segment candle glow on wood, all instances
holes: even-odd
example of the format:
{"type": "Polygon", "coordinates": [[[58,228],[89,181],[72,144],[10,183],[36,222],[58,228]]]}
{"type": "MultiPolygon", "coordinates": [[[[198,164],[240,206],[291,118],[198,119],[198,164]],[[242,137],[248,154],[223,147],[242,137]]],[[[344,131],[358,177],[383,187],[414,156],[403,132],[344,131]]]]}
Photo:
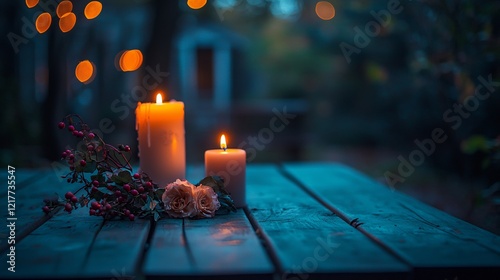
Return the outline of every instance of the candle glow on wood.
{"type": "Polygon", "coordinates": [[[220,149],[209,150],[205,151],[205,176],[212,176],[216,175],[222,177],[224,180],[226,188],[230,194],[237,208],[238,207],[242,207],[246,205],[246,154],[245,150],[239,149],[228,149],[225,135],[223,133],[220,139],[220,149]]]}

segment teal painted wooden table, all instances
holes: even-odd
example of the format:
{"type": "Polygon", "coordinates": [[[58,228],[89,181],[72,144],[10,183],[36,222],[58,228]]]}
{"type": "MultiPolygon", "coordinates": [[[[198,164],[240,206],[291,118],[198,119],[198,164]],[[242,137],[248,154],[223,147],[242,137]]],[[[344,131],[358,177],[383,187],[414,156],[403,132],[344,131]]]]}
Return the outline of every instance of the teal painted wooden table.
{"type": "MultiPolygon", "coordinates": [[[[64,278],[95,279],[208,279],[367,279],[480,279],[500,273],[500,237],[460,220],[398,192],[392,191],[351,168],[333,163],[303,163],[278,165],[248,165],[247,170],[247,207],[233,214],[202,220],[163,219],[157,222],[147,220],[103,222],[101,218],[89,216],[86,208],[75,210],[71,215],[61,210],[52,215],[45,215],[41,210],[43,198],[56,192],[63,193],[73,186],[60,181],[52,170],[16,170],[16,220],[9,220],[6,202],[1,209],[5,225],[0,229],[1,245],[1,264],[0,278],[5,279],[47,279],[64,278]],[[15,257],[11,252],[8,242],[11,231],[8,226],[10,222],[15,222],[15,257]],[[15,273],[8,270],[10,259],[15,260],[15,273]]],[[[187,180],[197,181],[204,176],[202,166],[188,168],[187,180]]],[[[6,187],[0,196],[4,203],[8,200],[6,187]]]]}

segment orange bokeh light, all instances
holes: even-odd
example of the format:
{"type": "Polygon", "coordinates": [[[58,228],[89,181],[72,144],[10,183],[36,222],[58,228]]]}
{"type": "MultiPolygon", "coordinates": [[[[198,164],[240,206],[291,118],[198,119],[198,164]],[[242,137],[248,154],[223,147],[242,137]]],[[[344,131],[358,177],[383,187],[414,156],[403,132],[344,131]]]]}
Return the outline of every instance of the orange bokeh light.
{"type": "Polygon", "coordinates": [[[86,6],[84,10],[84,14],[86,18],[90,20],[95,18],[101,13],[102,9],[102,3],[98,1],[90,1],[86,6]]]}
{"type": "Polygon", "coordinates": [[[125,72],[134,71],[138,69],[142,64],[143,60],[143,56],[141,51],[137,49],[133,49],[131,50],[127,50],[121,53],[121,55],[119,61],[119,69],[125,72]]]}
{"type": "Polygon", "coordinates": [[[192,9],[200,9],[206,5],[207,1],[208,0],[188,0],[187,3],[188,6],[192,9]]]}
{"type": "Polygon", "coordinates": [[[75,75],[77,79],[81,82],[86,84],[91,82],[93,80],[94,74],[94,67],[92,63],[88,60],[84,60],[79,63],[78,64],[75,69],[75,75]]]}
{"type": "Polygon", "coordinates": [[[61,18],[68,13],[72,12],[73,6],[72,2],[65,0],[59,3],[56,9],[56,13],[59,18],[61,18]]]}
{"type": "Polygon", "coordinates": [[[36,6],[39,2],[39,0],[25,0],[26,5],[28,8],[32,8],[36,6]]]}
{"type": "Polygon", "coordinates": [[[68,32],[71,30],[72,30],[76,23],[76,15],[72,12],[68,12],[70,13],[67,13],[60,18],[59,23],[60,30],[64,33],[68,32]]]}
{"type": "Polygon", "coordinates": [[[50,14],[46,12],[41,14],[37,17],[35,24],[37,31],[41,34],[47,31],[49,28],[51,24],[52,18],[50,14]]]}
{"type": "Polygon", "coordinates": [[[317,3],[315,7],[315,11],[318,17],[323,20],[330,20],[334,18],[335,14],[335,9],[333,5],[329,2],[325,1],[321,1],[317,3]]]}

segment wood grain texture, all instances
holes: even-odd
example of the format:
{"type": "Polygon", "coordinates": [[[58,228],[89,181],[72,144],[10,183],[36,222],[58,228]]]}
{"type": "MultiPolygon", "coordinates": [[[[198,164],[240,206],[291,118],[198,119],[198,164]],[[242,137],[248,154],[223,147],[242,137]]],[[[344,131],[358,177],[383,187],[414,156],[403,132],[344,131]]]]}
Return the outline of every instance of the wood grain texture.
{"type": "Polygon", "coordinates": [[[247,169],[247,188],[248,206],[263,232],[269,239],[281,265],[280,279],[301,279],[323,277],[347,278],[352,279],[386,279],[403,277],[409,272],[410,268],[400,261],[383,250],[366,237],[347,224],[300,189],[280,174],[275,166],[254,166],[247,169]]]}
{"type": "Polygon", "coordinates": [[[285,164],[285,170],[299,181],[330,208],[338,212],[374,238],[381,241],[413,266],[416,278],[455,279],[476,278],[491,272],[500,272],[500,237],[476,227],[429,206],[401,193],[392,191],[370,179],[362,174],[342,165],[317,163],[319,164],[285,164]]]}
{"type": "Polygon", "coordinates": [[[145,259],[144,270],[146,276],[153,278],[171,277],[200,278],[213,277],[218,279],[225,277],[231,278],[246,275],[247,278],[264,279],[270,279],[274,269],[252,228],[243,212],[239,209],[239,212],[223,216],[218,216],[212,219],[192,220],[169,219],[161,220],[157,223],[153,238],[145,259]]]}
{"type": "MultiPolygon", "coordinates": [[[[96,217],[88,217],[88,208],[80,208],[71,214],[61,211],[16,245],[16,273],[6,273],[4,269],[0,274],[4,278],[22,279],[57,278],[114,278],[125,279],[135,277],[138,273],[136,269],[141,260],[143,250],[147,237],[150,224],[149,220],[139,220],[134,222],[126,221],[114,221],[103,223],[103,219],[96,217]]],[[[0,259],[4,264],[7,260],[3,254],[0,259]]]]}
{"type": "Polygon", "coordinates": [[[89,278],[97,278],[101,277],[122,279],[133,278],[140,274],[140,267],[141,263],[151,224],[150,220],[139,219],[133,222],[126,220],[109,221],[105,223],[98,233],[85,261],[81,274],[89,278]]]}
{"type": "MultiPolygon", "coordinates": [[[[62,181],[52,170],[41,171],[33,170],[18,170],[16,173],[16,185],[15,196],[16,208],[15,212],[16,222],[16,239],[19,241],[49,219],[54,213],[47,215],[41,209],[44,205],[43,199],[51,197],[56,197],[56,193],[63,196],[66,191],[76,189],[77,185],[72,185],[62,181]]],[[[4,221],[10,216],[7,211],[7,207],[2,207],[0,212],[4,221]]],[[[0,227],[0,238],[5,238],[8,233],[6,227],[0,227]]],[[[6,243],[0,244],[0,252],[2,252],[8,247],[6,243]]],[[[7,192],[5,189],[5,197],[1,200],[7,201],[7,192]]]]}
{"type": "MultiPolygon", "coordinates": [[[[88,216],[88,208],[84,207],[76,210],[71,214],[60,211],[49,220],[52,215],[45,215],[41,210],[44,197],[53,196],[57,191],[62,197],[67,190],[79,187],[75,184],[61,183],[54,173],[48,172],[16,193],[16,254],[16,273],[8,273],[4,270],[0,271],[0,277],[5,278],[13,277],[18,279],[39,278],[104,278],[120,277],[124,279],[128,276],[136,274],[136,267],[140,260],[144,246],[148,236],[150,221],[140,220],[135,222],[125,221],[114,221],[104,224],[102,218],[88,216]],[[27,235],[24,239],[20,237],[27,235]]],[[[0,259],[4,264],[7,259],[6,254],[1,254],[0,259]]]]}
{"type": "MultiPolygon", "coordinates": [[[[264,279],[271,279],[274,271],[273,266],[244,212],[240,209],[237,213],[217,216],[212,219],[202,219],[198,220],[188,219],[166,219],[158,221],[144,264],[145,275],[149,278],[177,277],[186,278],[214,279],[227,278],[264,279]]],[[[198,168],[188,169],[187,177],[190,181],[195,183],[204,177],[202,169],[198,168]]]]}
{"type": "MultiPolygon", "coordinates": [[[[18,191],[36,182],[41,178],[46,176],[51,173],[56,177],[55,172],[51,172],[53,170],[47,169],[38,169],[20,168],[16,168],[14,174],[15,178],[14,179],[16,187],[18,191]]],[[[0,198],[7,197],[7,191],[2,191],[0,194],[0,198]]],[[[6,177],[7,179],[7,174],[6,177]]]]}
{"type": "MultiPolygon", "coordinates": [[[[78,276],[85,262],[87,252],[91,246],[94,236],[99,230],[102,223],[102,219],[89,219],[87,210],[80,208],[72,213],[70,218],[68,213],[64,212],[60,212],[33,232],[27,237],[20,242],[16,243],[16,273],[5,274],[5,270],[0,271],[2,278],[12,277],[15,278],[43,278],[74,277],[78,276]]],[[[2,263],[6,263],[6,255],[1,255],[0,260],[2,263]]]]}

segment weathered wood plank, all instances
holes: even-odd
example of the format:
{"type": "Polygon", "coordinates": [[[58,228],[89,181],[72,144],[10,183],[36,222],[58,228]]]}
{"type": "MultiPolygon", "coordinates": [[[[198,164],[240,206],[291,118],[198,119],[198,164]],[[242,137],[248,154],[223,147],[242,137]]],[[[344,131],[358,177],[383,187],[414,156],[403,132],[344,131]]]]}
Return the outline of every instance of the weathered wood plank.
{"type": "Polygon", "coordinates": [[[453,279],[477,278],[488,273],[500,273],[500,237],[476,227],[420,202],[408,196],[398,192],[393,192],[358,172],[344,166],[336,164],[287,164],[284,169],[297,180],[319,200],[331,209],[346,217],[348,221],[358,225],[359,229],[386,245],[414,267],[416,278],[453,279]]]}
{"type": "Polygon", "coordinates": [[[184,228],[187,241],[189,244],[197,274],[220,276],[221,275],[226,275],[234,277],[234,275],[254,275],[256,279],[270,278],[274,271],[274,268],[245,214],[243,210],[239,209],[236,213],[232,213],[228,215],[217,216],[212,219],[194,220],[185,220],[184,228]]]}
{"type": "MultiPolygon", "coordinates": [[[[112,221],[103,224],[103,220],[97,217],[89,217],[87,208],[80,208],[71,214],[62,211],[56,215],[16,245],[16,273],[8,273],[4,270],[0,272],[1,277],[6,279],[73,278],[115,278],[125,279],[134,277],[138,274],[137,267],[141,260],[144,245],[147,239],[150,225],[149,220],[138,220],[134,222],[126,221],[112,221]]],[[[7,255],[2,255],[0,259],[4,264],[7,260],[7,255]]]]}
{"type": "Polygon", "coordinates": [[[188,275],[192,270],[190,255],[187,249],[187,242],[183,235],[183,220],[179,219],[162,219],[157,222],[154,231],[153,236],[145,256],[144,262],[143,271],[147,278],[152,278],[156,277],[160,278],[175,275],[188,275]]]}
{"type": "MultiPolygon", "coordinates": [[[[36,169],[20,168],[16,168],[14,174],[15,178],[14,179],[16,187],[16,190],[20,191],[19,190],[24,188],[34,183],[39,179],[43,177],[48,176],[46,175],[52,171],[48,169],[36,169]]],[[[7,196],[7,190],[0,192],[0,198],[8,197],[7,196]]]]}
{"type": "Polygon", "coordinates": [[[146,219],[139,219],[133,222],[127,220],[107,221],[100,230],[85,261],[85,264],[80,274],[88,278],[97,278],[101,277],[121,279],[131,279],[136,277],[140,272],[138,266],[142,263],[143,254],[151,225],[150,221],[146,219]]]}
{"type": "MultiPolygon", "coordinates": [[[[274,268],[244,212],[240,209],[237,213],[226,215],[217,216],[212,219],[191,220],[169,219],[161,220],[157,223],[151,244],[146,256],[144,268],[145,275],[149,278],[164,278],[168,276],[187,278],[211,278],[218,279],[222,278],[271,279],[274,272],[274,268]]],[[[191,182],[195,183],[204,177],[202,170],[198,168],[189,168],[188,173],[188,178],[191,182]]]]}
{"type": "MultiPolygon", "coordinates": [[[[86,253],[89,249],[92,243],[94,236],[99,230],[103,221],[99,219],[89,219],[87,209],[81,207],[70,215],[65,212],[60,212],[29,235],[20,242],[16,242],[16,273],[6,274],[4,270],[0,271],[1,278],[21,278],[25,279],[36,278],[54,278],[75,277],[79,276],[79,272],[85,263],[86,253]]],[[[2,263],[6,263],[6,255],[1,255],[0,260],[2,263]]]]}
{"type": "MultiPolygon", "coordinates": [[[[66,183],[62,183],[59,177],[49,169],[44,172],[30,171],[23,172],[28,179],[19,181],[16,180],[15,202],[16,234],[16,240],[19,241],[49,219],[53,215],[47,215],[40,210],[44,204],[43,198],[54,197],[56,193],[63,196],[66,191],[76,189],[77,187],[66,183]]],[[[5,220],[10,216],[7,211],[7,207],[3,207],[0,211],[3,219],[5,220]]],[[[5,227],[0,227],[0,237],[3,238],[7,236],[9,230],[5,227]]],[[[8,244],[2,243],[0,246],[0,253],[6,249],[8,244]]],[[[6,196],[4,199],[7,200],[6,196]]]]}
{"type": "MultiPolygon", "coordinates": [[[[77,209],[71,214],[61,211],[51,219],[42,212],[43,198],[51,195],[56,191],[61,195],[74,185],[65,183],[61,184],[54,174],[48,173],[34,184],[22,189],[16,195],[16,247],[16,273],[7,273],[6,269],[0,272],[1,278],[72,278],[121,277],[125,279],[136,274],[136,268],[140,261],[150,226],[150,220],[126,221],[114,221],[103,224],[102,218],[89,216],[87,207],[77,209]],[[31,233],[21,241],[20,236],[25,235],[25,231],[31,233]]],[[[4,264],[7,260],[6,254],[1,254],[0,259],[4,264]]]]}
{"type": "Polygon", "coordinates": [[[321,277],[328,277],[356,279],[399,278],[403,277],[409,273],[410,268],[401,261],[384,251],[369,239],[344,222],[279,173],[277,167],[268,165],[260,166],[252,165],[247,171],[247,190],[248,206],[263,233],[271,243],[272,248],[281,266],[280,279],[305,279],[321,277]]]}
{"type": "Polygon", "coordinates": [[[194,220],[167,219],[161,220],[157,223],[151,244],[146,256],[144,267],[144,272],[147,278],[163,278],[167,277],[202,278],[213,277],[218,279],[226,277],[231,278],[244,276],[248,278],[263,279],[271,279],[274,269],[261,244],[250,225],[243,211],[239,211],[230,215],[217,216],[212,219],[194,220]]]}

